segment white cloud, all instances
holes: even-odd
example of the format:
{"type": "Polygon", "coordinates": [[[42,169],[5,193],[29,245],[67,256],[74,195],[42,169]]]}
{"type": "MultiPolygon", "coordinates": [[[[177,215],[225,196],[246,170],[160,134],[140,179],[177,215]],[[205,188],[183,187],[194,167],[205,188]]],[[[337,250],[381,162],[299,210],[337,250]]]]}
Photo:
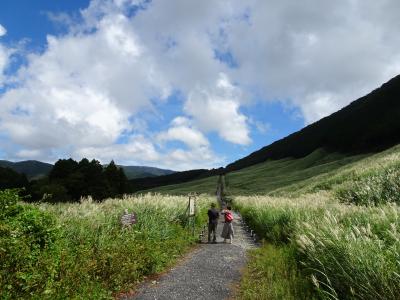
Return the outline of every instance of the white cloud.
{"type": "Polygon", "coordinates": [[[28,150],[24,149],[26,150],[20,150],[16,153],[16,157],[19,159],[27,159],[29,160],[37,158],[42,158],[42,157],[47,154],[44,153],[40,150],[30,149],[32,150],[28,150]]]}
{"type": "Polygon", "coordinates": [[[207,148],[209,147],[209,143],[205,136],[198,130],[190,126],[190,121],[183,117],[176,117],[172,122],[172,126],[166,132],[162,132],[158,135],[157,139],[161,142],[168,141],[180,141],[187,145],[188,147],[193,148],[203,147],[207,148]]]}
{"type": "Polygon", "coordinates": [[[78,159],[82,157],[88,157],[98,159],[104,162],[109,162],[112,158],[116,161],[136,165],[144,162],[148,163],[152,163],[160,161],[160,156],[154,146],[152,142],[147,139],[143,136],[132,136],[127,143],[121,144],[102,146],[104,147],[85,147],[77,149],[72,155],[78,159]]]}
{"type": "Polygon", "coordinates": [[[182,141],[189,146],[187,149],[175,148],[171,150],[166,149],[159,151],[151,139],[141,136],[132,136],[126,143],[101,147],[86,147],[78,149],[72,155],[77,159],[84,157],[99,159],[101,162],[106,163],[113,159],[118,163],[129,165],[146,165],[177,170],[184,170],[198,168],[210,168],[219,166],[224,161],[220,158],[215,156],[209,148],[208,141],[200,137],[201,142],[200,145],[191,142],[196,142],[198,137],[199,132],[185,127],[175,127],[164,133],[160,133],[157,138],[158,142],[177,141],[182,141]],[[183,138],[176,133],[189,134],[189,138],[183,138]]]}
{"type": "Polygon", "coordinates": [[[4,36],[7,32],[7,31],[0,23],[0,37],[4,36]]]}
{"type": "MultiPolygon", "coordinates": [[[[5,77],[4,72],[7,67],[9,63],[10,58],[14,51],[14,50],[9,48],[5,46],[0,43],[0,88],[4,85],[5,77]]],[[[0,38],[5,35],[6,35],[7,31],[0,23],[0,38]]]]}
{"type": "Polygon", "coordinates": [[[398,47],[400,47],[400,40],[395,37],[400,25],[397,15],[400,4],[395,0],[380,1],[357,1],[347,0],[339,3],[310,0],[295,2],[287,0],[277,2],[273,1],[250,1],[247,17],[240,22],[231,19],[225,27],[227,39],[226,47],[230,49],[239,66],[231,75],[234,80],[239,82],[244,86],[257,86],[266,100],[291,99],[292,103],[300,108],[307,124],[333,112],[359,97],[364,95],[400,72],[398,47]],[[326,95],[321,98],[315,95],[326,95]]]}
{"type": "Polygon", "coordinates": [[[0,43],[0,87],[2,87],[4,79],[4,71],[8,63],[9,57],[10,55],[8,49],[7,49],[3,46],[0,43]]]}
{"type": "Polygon", "coordinates": [[[159,133],[156,138],[161,145],[173,141],[178,141],[184,143],[186,149],[178,148],[166,151],[162,161],[158,162],[166,167],[180,170],[194,168],[207,168],[216,167],[223,162],[222,158],[215,155],[210,148],[210,144],[206,137],[197,129],[192,125],[192,121],[185,117],[180,116],[171,121],[171,126],[167,131],[159,133]]]}
{"type": "Polygon", "coordinates": [[[225,74],[220,75],[215,87],[211,87],[198,88],[192,91],[189,95],[188,100],[185,104],[185,111],[193,117],[197,125],[204,131],[216,131],[224,139],[230,142],[243,145],[248,145],[251,141],[249,134],[249,130],[246,122],[247,118],[239,111],[241,92],[238,88],[232,85],[225,74]]]}
{"type": "Polygon", "coordinates": [[[168,95],[168,88],[152,73],[157,73],[156,68],[144,53],[139,41],[129,25],[128,19],[119,14],[104,17],[97,23],[97,31],[91,34],[77,33],[59,37],[49,36],[47,50],[42,54],[35,54],[28,57],[29,63],[27,67],[21,69],[17,75],[18,87],[9,90],[1,96],[0,118],[1,118],[0,128],[7,133],[14,142],[21,146],[31,148],[61,148],[65,145],[72,145],[76,148],[85,147],[105,147],[113,144],[122,133],[130,130],[129,117],[144,107],[151,106],[150,98],[157,97],[161,94],[168,95]]]}
{"type": "Polygon", "coordinates": [[[261,121],[250,118],[249,120],[249,124],[250,124],[255,127],[255,128],[258,132],[262,134],[266,134],[270,132],[271,128],[271,124],[266,122],[261,121]]]}

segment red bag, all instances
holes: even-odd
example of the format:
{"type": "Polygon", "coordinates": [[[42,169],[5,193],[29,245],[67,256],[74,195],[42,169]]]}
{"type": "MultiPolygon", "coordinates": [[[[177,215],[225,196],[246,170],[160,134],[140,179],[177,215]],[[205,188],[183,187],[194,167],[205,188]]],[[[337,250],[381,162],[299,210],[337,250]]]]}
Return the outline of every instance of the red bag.
{"type": "Polygon", "coordinates": [[[225,212],[225,222],[231,222],[233,220],[233,216],[231,212],[225,212]]]}

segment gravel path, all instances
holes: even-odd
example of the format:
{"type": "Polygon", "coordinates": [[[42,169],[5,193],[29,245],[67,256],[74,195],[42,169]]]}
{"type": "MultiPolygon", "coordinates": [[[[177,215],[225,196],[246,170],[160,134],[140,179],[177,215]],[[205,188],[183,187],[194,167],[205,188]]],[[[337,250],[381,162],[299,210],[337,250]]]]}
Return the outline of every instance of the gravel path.
{"type": "Polygon", "coordinates": [[[169,271],[156,280],[144,283],[133,298],[124,298],[127,299],[147,299],[151,300],[172,299],[226,299],[233,296],[234,285],[239,282],[241,275],[241,270],[246,264],[246,250],[255,247],[254,243],[246,231],[245,232],[241,224],[240,216],[235,214],[234,223],[235,237],[232,244],[224,244],[223,240],[220,236],[223,225],[221,218],[217,228],[217,244],[208,244],[204,242],[196,249],[185,257],[182,263],[169,271]]]}

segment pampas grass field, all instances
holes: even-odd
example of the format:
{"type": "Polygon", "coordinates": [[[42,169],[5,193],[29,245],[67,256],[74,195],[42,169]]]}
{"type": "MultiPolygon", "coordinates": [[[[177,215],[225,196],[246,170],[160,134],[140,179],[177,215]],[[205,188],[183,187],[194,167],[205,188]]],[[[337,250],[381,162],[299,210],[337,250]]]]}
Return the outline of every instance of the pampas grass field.
{"type": "MultiPolygon", "coordinates": [[[[187,197],[167,196],[147,194],[107,200],[100,203],[84,198],[80,203],[60,204],[21,204],[18,200],[18,196],[10,191],[0,193],[2,213],[0,220],[0,281],[1,299],[110,299],[120,292],[128,291],[147,276],[164,270],[185,253],[196,240],[187,224],[186,210],[188,202],[187,197]],[[137,223],[129,228],[122,228],[120,218],[126,209],[136,214],[137,223]]],[[[209,196],[201,196],[197,202],[197,211],[196,224],[200,226],[204,223],[206,214],[204,210],[212,200],[209,196]]]]}

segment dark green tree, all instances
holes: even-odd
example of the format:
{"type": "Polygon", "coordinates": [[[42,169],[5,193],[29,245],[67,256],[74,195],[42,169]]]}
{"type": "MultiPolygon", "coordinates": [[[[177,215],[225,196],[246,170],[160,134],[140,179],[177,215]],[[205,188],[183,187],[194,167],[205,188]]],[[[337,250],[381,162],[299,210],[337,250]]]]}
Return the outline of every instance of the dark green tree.
{"type": "Polygon", "coordinates": [[[0,190],[5,189],[24,188],[28,188],[29,186],[29,182],[25,174],[22,174],[18,173],[10,168],[6,168],[0,167],[0,190]]]}
{"type": "Polygon", "coordinates": [[[93,159],[88,165],[86,161],[82,162],[81,160],[79,169],[84,176],[85,188],[82,192],[81,196],[92,196],[94,199],[99,200],[103,199],[108,196],[108,187],[106,178],[103,172],[103,168],[99,161],[93,159]]]}
{"type": "Polygon", "coordinates": [[[78,163],[74,160],[70,158],[71,159],[61,159],[56,162],[54,166],[50,172],[49,177],[50,181],[52,181],[66,179],[77,169],[78,165],[78,163]]]}
{"type": "Polygon", "coordinates": [[[104,170],[104,172],[106,179],[108,183],[109,191],[109,197],[115,197],[119,195],[121,195],[126,192],[127,180],[127,178],[122,168],[117,166],[113,160],[107,165],[107,166],[104,170]]]}

